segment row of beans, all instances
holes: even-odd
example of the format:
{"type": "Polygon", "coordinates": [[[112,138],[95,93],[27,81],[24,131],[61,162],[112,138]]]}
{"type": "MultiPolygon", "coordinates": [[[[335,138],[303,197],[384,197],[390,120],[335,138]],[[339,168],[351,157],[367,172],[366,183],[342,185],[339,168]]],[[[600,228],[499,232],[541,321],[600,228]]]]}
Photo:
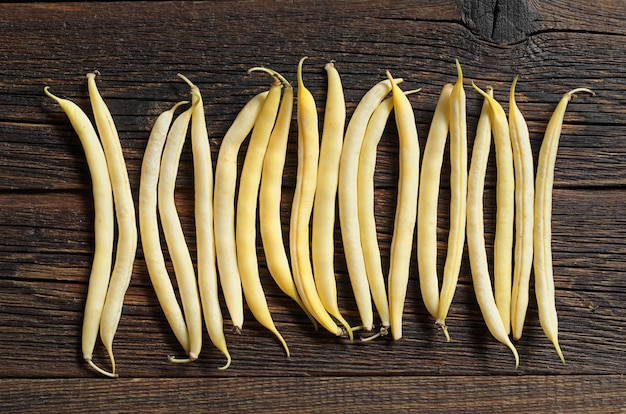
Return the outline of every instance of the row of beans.
{"type": "Polygon", "coordinates": [[[303,57],[297,67],[297,97],[290,82],[271,68],[255,67],[249,71],[266,73],[273,79],[269,89],[251,98],[236,116],[221,142],[216,167],[213,171],[202,96],[198,87],[182,74],[178,76],[190,86],[191,101],[179,102],[155,119],[142,162],[137,223],[129,180],[116,127],[95,83],[96,73],[86,75],[96,127],[80,107],[45,90],[65,111],[83,146],[91,174],[95,207],[95,250],[84,316],[82,343],[83,357],[95,370],[107,376],[116,377],[113,342],[133,268],[139,232],[147,268],[162,310],[187,357],[169,359],[180,364],[198,359],[202,346],[203,320],[213,345],[226,356],[225,370],[230,364],[218,294],[220,286],[235,331],[243,329],[243,298],[258,322],[275,334],[289,356],[289,348],[273,322],[260,280],[256,241],[257,218],[268,270],[281,290],[294,300],[311,319],[332,334],[352,340],[356,329],[373,330],[374,306],[382,325],[368,340],[391,333],[394,340],[402,338],[402,321],[413,242],[416,236],[420,288],[425,306],[449,341],[446,317],[454,296],[466,241],[476,297],[490,333],[514,353],[517,368],[519,357],[511,339],[520,339],[528,304],[530,275],[533,268],[540,323],[561,359],[551,260],[551,194],[556,154],[566,105],[575,93],[592,91],[580,87],[564,94],[548,123],[538,159],[536,176],[526,121],[515,102],[516,77],[511,85],[508,117],[489,87],[485,92],[472,83],[472,87],[484,97],[469,164],[467,147],[466,98],[461,67],[457,60],[457,83],[443,85],[433,116],[420,168],[420,150],[413,108],[407,96],[418,91],[403,91],[390,73],[362,97],[347,123],[346,106],[340,75],[332,61],[325,66],[328,82],[321,133],[316,102],[303,82],[303,57]],[[399,140],[398,189],[388,275],[383,274],[374,218],[374,172],[377,146],[393,111],[399,140]],[[195,268],[175,206],[174,189],[182,148],[188,133],[191,138],[194,172],[195,268]],[[297,106],[298,168],[289,226],[289,244],[283,241],[280,211],[283,171],[295,102],[297,106]],[[492,290],[483,226],[483,188],[492,137],[494,142],[497,173],[497,209],[493,259],[494,285],[492,290]],[[361,325],[351,327],[338,307],[334,263],[334,228],[337,218],[341,229],[343,249],[361,325]],[[437,271],[437,213],[444,149],[449,138],[450,156],[450,226],[441,284],[437,271]],[[111,361],[111,370],[102,369],[91,360],[99,333],[111,361]],[[167,267],[160,239],[161,231],[173,266],[180,298],[179,304],[167,267]],[[237,162],[241,145],[250,136],[240,175],[237,162]]]}

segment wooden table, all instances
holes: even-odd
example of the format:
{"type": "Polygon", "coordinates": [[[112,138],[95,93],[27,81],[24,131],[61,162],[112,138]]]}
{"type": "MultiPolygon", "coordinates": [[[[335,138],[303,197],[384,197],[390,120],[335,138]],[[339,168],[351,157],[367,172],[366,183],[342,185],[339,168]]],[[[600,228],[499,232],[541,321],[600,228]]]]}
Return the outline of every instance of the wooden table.
{"type": "MultiPolygon", "coordinates": [[[[371,410],[426,412],[625,412],[626,254],[626,71],[626,18],[623,1],[490,1],[270,2],[253,0],[236,2],[144,2],[0,3],[0,410],[8,412],[202,412],[355,412],[371,410]],[[494,86],[496,98],[508,109],[508,91],[514,75],[520,74],[516,100],[528,121],[535,160],[548,119],[563,93],[575,87],[591,87],[596,96],[579,95],[568,106],[556,166],[553,211],[553,253],[560,340],[567,364],[563,365],[540,328],[533,290],[523,338],[516,344],[522,362],[517,370],[508,349],[493,339],[486,328],[474,295],[468,259],[464,257],[459,282],[447,322],[453,340],[447,344],[423,306],[413,258],[404,317],[404,338],[394,343],[389,336],[365,343],[349,343],[320,329],[316,331],[295,303],[281,293],[269,276],[259,244],[260,275],[274,320],[293,353],[288,359],[279,344],[247,311],[243,335],[235,336],[224,305],[226,335],[233,362],[226,372],[216,369],[225,362],[206,337],[200,360],[186,366],[169,363],[166,356],[182,353],[163,316],[139,249],[114,346],[120,378],[100,378],[80,357],[80,331],[93,250],[93,210],[90,177],[80,143],[61,109],[43,94],[43,88],[75,101],[90,113],[85,74],[98,69],[98,84],[118,127],[135,198],[138,190],[143,152],[156,115],[188,95],[188,87],[175,76],[182,72],[199,86],[204,96],[214,163],[222,137],[245,102],[270,84],[267,76],[245,74],[251,66],[268,65],[295,82],[296,62],[306,54],[305,80],[322,114],[326,83],[323,64],[334,59],[343,79],[349,117],[362,95],[385,75],[385,70],[405,79],[403,89],[423,88],[409,98],[414,106],[422,151],[440,88],[456,79],[455,57],[463,67],[467,97],[468,145],[470,152],[482,99],[469,85],[494,86]]],[[[390,122],[380,145],[376,173],[376,215],[384,266],[388,264],[396,192],[398,144],[394,122],[390,122]]],[[[191,150],[185,145],[176,189],[179,212],[194,255],[191,150]]],[[[340,308],[353,325],[359,322],[339,239],[335,254],[340,308]]],[[[295,180],[297,146],[295,116],[285,170],[283,203],[285,233],[295,180]]],[[[439,267],[444,261],[448,221],[449,163],[444,162],[439,215],[439,267]]],[[[491,161],[486,179],[485,214],[490,260],[494,221],[495,162],[491,161]]],[[[106,356],[99,342],[94,358],[106,366],[106,356]]]]}

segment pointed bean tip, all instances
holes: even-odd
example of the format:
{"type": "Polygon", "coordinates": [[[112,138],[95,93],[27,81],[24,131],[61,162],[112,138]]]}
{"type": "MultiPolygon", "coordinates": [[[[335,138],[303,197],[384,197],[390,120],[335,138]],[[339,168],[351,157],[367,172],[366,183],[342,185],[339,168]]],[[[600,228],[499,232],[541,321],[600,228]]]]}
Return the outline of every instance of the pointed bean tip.
{"type": "Polygon", "coordinates": [[[218,367],[219,370],[224,370],[228,369],[231,364],[232,360],[230,354],[227,352],[224,353],[224,354],[227,359],[227,360],[224,366],[218,367]]]}
{"type": "Polygon", "coordinates": [[[457,59],[459,58],[455,59],[455,63],[457,70],[457,74],[459,79],[462,79],[463,77],[462,69],[459,60],[457,59]]]}
{"type": "Polygon", "coordinates": [[[261,66],[251,68],[247,70],[248,74],[255,72],[263,72],[270,75],[274,80],[275,85],[281,84],[288,87],[292,85],[279,73],[273,69],[261,66]]]}
{"type": "Polygon", "coordinates": [[[91,357],[86,357],[85,360],[95,371],[103,375],[112,378],[116,378],[120,376],[114,372],[110,372],[103,369],[98,366],[92,361],[91,357]]]}
{"type": "Polygon", "coordinates": [[[421,92],[422,88],[421,87],[416,89],[405,91],[404,94],[407,95],[413,94],[421,92]]]}
{"type": "Polygon", "coordinates": [[[191,88],[194,88],[195,86],[186,76],[180,73],[177,73],[177,77],[181,79],[187,83],[191,88]]]}
{"type": "Polygon", "coordinates": [[[393,88],[394,83],[394,79],[391,74],[389,70],[385,70],[387,71],[385,73],[387,78],[391,83],[393,88]]]}
{"type": "Polygon", "coordinates": [[[560,348],[560,346],[556,339],[554,341],[554,346],[557,353],[560,359],[563,364],[566,364],[564,356],[560,348]]]}
{"type": "Polygon", "coordinates": [[[43,90],[44,90],[45,95],[46,95],[51,98],[55,100],[59,99],[49,91],[50,87],[46,85],[43,90]]]}
{"type": "Polygon", "coordinates": [[[289,358],[290,356],[290,351],[288,346],[286,342],[282,336],[277,332],[278,331],[274,332],[277,337],[282,345],[286,354],[286,357],[289,358]]]}
{"type": "Polygon", "coordinates": [[[511,93],[515,92],[514,91],[519,78],[519,74],[516,74],[513,79],[511,85],[511,93]]]}
{"type": "Polygon", "coordinates": [[[303,83],[302,75],[303,67],[303,63],[307,58],[306,56],[301,58],[298,64],[297,70],[297,74],[298,84],[302,85],[303,83]]]}
{"type": "Polygon", "coordinates": [[[565,94],[571,97],[573,97],[575,94],[583,92],[586,93],[590,94],[593,96],[595,96],[595,92],[587,88],[581,87],[580,88],[576,88],[569,91],[565,94]]]}
{"type": "Polygon", "coordinates": [[[175,104],[172,108],[174,110],[175,110],[180,106],[187,104],[189,104],[189,102],[188,100],[184,100],[182,101],[181,101],[175,104]]]}
{"type": "Polygon", "coordinates": [[[274,74],[274,71],[266,67],[262,66],[256,66],[248,69],[247,72],[248,74],[252,74],[254,72],[263,72],[272,75],[274,74]]]}

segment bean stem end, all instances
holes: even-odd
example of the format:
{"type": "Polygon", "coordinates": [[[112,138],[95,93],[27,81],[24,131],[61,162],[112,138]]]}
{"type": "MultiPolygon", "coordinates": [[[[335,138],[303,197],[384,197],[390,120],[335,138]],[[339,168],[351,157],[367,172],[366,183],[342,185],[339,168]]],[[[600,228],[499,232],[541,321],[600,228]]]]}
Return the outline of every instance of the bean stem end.
{"type": "Polygon", "coordinates": [[[450,342],[451,341],[450,337],[445,321],[441,320],[437,320],[435,323],[435,325],[441,329],[444,334],[445,338],[446,338],[446,342],[450,342]]]}
{"type": "Polygon", "coordinates": [[[169,362],[183,364],[189,363],[194,361],[197,360],[198,356],[192,353],[190,353],[187,358],[180,358],[173,356],[168,356],[168,358],[169,362]]]}
{"type": "Polygon", "coordinates": [[[368,337],[361,337],[361,342],[368,342],[377,338],[385,336],[389,334],[389,331],[387,326],[381,326],[379,331],[375,334],[372,335],[368,337]]]}

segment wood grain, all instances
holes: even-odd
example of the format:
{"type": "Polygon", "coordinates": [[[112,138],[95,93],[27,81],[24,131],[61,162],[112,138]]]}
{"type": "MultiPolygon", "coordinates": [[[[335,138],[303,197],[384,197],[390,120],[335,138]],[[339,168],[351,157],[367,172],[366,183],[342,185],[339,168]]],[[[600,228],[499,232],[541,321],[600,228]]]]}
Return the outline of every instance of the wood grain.
{"type": "MultiPolygon", "coordinates": [[[[378,377],[376,390],[371,390],[366,377],[340,377],[319,379],[286,377],[280,378],[233,378],[210,381],[198,378],[136,379],[111,382],[81,379],[66,380],[62,383],[50,380],[14,381],[32,390],[29,396],[13,393],[7,408],[16,413],[46,411],[50,404],[62,403],[67,411],[81,411],[89,402],[89,408],[98,411],[122,412],[137,407],[150,412],[171,412],[172,407],[188,412],[207,411],[219,412],[228,411],[274,413],[289,413],[297,410],[306,413],[351,411],[400,407],[405,411],[440,413],[500,413],[506,411],[522,413],[535,413],[549,408],[551,412],[623,412],[624,396],[614,398],[610,390],[620,386],[621,380],[616,376],[580,376],[576,375],[553,378],[540,376],[513,377],[499,376],[484,378],[458,376],[447,379],[440,377],[378,377]],[[297,397],[293,394],[300,388],[308,392],[297,397]]],[[[5,382],[0,380],[0,391],[5,382]]]]}
{"type": "MultiPolygon", "coordinates": [[[[621,0],[581,3],[570,0],[307,2],[245,0],[234,2],[134,2],[0,3],[0,367],[0,410],[10,412],[152,411],[344,412],[386,407],[406,412],[624,412],[626,390],[623,367],[626,325],[626,203],[626,53],[626,17],[621,0]],[[286,359],[278,341],[247,312],[243,335],[233,335],[224,303],[225,329],[234,364],[226,371],[218,370],[224,359],[212,346],[206,333],[201,358],[189,366],[169,364],[166,357],[182,353],[163,316],[139,249],[114,348],[121,379],[110,381],[99,378],[80,358],[80,330],[93,249],[93,206],[89,173],[79,141],[60,108],[42,94],[47,84],[56,95],[72,99],[90,113],[85,74],[98,69],[98,85],[119,129],[133,192],[137,198],[141,163],[149,131],[158,114],[188,95],[188,87],[175,76],[182,72],[202,89],[214,162],[223,135],[246,100],[270,84],[266,76],[245,74],[249,67],[268,64],[294,82],[297,61],[306,54],[305,81],[317,101],[322,122],[326,83],[323,64],[335,59],[344,85],[349,116],[367,89],[383,78],[386,70],[405,79],[403,89],[423,88],[412,96],[422,150],[441,86],[456,79],[454,59],[461,61],[466,81],[469,151],[482,101],[469,85],[494,85],[496,96],[507,109],[510,81],[520,73],[516,99],[528,122],[535,160],[548,119],[562,94],[575,87],[590,87],[596,96],[577,96],[568,106],[556,165],[553,213],[553,254],[561,346],[568,364],[562,365],[539,324],[533,292],[523,338],[516,344],[522,363],[516,371],[509,351],[488,334],[475,299],[467,257],[463,261],[459,283],[448,318],[452,342],[446,343],[422,304],[414,258],[405,311],[405,339],[351,343],[315,329],[296,304],[279,291],[269,275],[260,243],[258,253],[262,281],[275,323],[291,347],[292,357],[286,359]]],[[[398,147],[394,121],[390,121],[379,148],[375,178],[376,217],[383,263],[387,268],[396,198],[398,147]]],[[[183,152],[177,184],[177,205],[191,251],[195,255],[191,153],[188,143],[183,152]]],[[[351,324],[359,321],[344,260],[338,225],[335,258],[340,307],[351,324]]],[[[287,153],[281,204],[285,237],[297,166],[295,121],[287,153]]],[[[446,151],[439,204],[439,267],[443,267],[448,223],[449,169],[446,151]]],[[[496,167],[491,159],[486,179],[485,224],[488,253],[492,258],[496,167]]],[[[94,357],[106,366],[106,355],[99,343],[94,357]]]]}

